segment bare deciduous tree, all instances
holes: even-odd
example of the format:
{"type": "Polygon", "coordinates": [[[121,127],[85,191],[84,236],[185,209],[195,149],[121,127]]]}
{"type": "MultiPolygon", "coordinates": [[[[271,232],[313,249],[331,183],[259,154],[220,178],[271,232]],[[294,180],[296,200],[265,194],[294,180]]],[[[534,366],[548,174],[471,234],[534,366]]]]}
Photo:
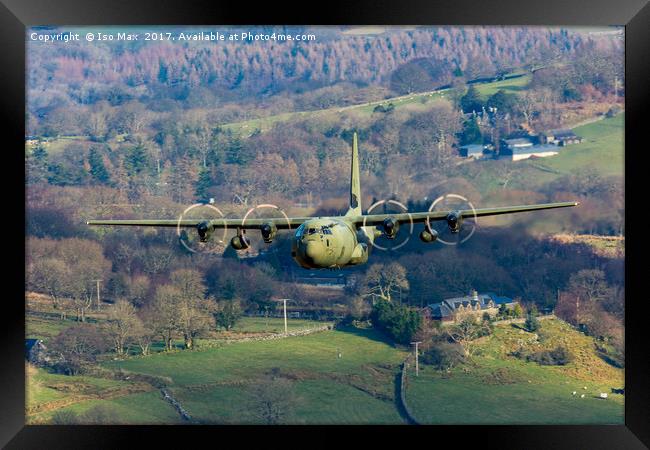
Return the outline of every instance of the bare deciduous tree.
{"type": "Polygon", "coordinates": [[[153,329],[162,337],[166,351],[172,350],[173,346],[173,339],[176,333],[178,324],[178,314],[177,307],[181,294],[178,288],[168,285],[161,285],[158,288],[149,310],[150,323],[153,329]]]}
{"type": "Polygon", "coordinates": [[[466,357],[471,357],[475,350],[476,339],[489,333],[490,332],[489,325],[484,321],[478,322],[474,316],[462,314],[457,314],[457,323],[445,329],[448,336],[452,341],[461,345],[466,357]]]}
{"type": "Polygon", "coordinates": [[[101,245],[95,242],[82,239],[73,238],[62,240],[58,246],[58,252],[69,269],[69,277],[67,281],[72,305],[76,312],[78,321],[85,322],[86,312],[91,305],[96,291],[96,280],[102,278],[110,269],[110,262],[104,257],[101,245]]]}
{"type": "Polygon", "coordinates": [[[605,277],[605,273],[601,270],[595,269],[584,269],[571,276],[569,283],[569,290],[576,295],[580,296],[585,300],[592,301],[601,300],[611,293],[611,290],[607,284],[605,277]]]}
{"type": "Polygon", "coordinates": [[[392,301],[392,295],[401,290],[405,291],[409,289],[409,283],[406,274],[406,269],[398,263],[392,263],[388,264],[374,264],[369,268],[360,284],[362,288],[362,295],[367,296],[375,296],[388,301],[392,301]]]}
{"type": "Polygon", "coordinates": [[[59,298],[67,293],[66,281],[69,277],[69,269],[63,261],[53,258],[35,259],[29,267],[28,277],[29,283],[35,290],[46,293],[51,297],[53,309],[59,308],[59,298]]]}
{"type": "Polygon", "coordinates": [[[115,351],[119,357],[124,355],[124,350],[129,341],[134,338],[135,332],[141,325],[140,320],[136,314],[136,309],[126,299],[119,299],[108,311],[106,330],[112,341],[115,351]]]}
{"type": "Polygon", "coordinates": [[[184,339],[185,347],[189,349],[194,348],[194,339],[213,326],[213,320],[211,313],[211,301],[204,298],[206,288],[203,282],[201,272],[191,269],[180,269],[171,273],[171,281],[173,286],[179,291],[180,295],[177,299],[177,308],[178,316],[177,325],[178,329],[182,334],[184,339]]]}
{"type": "Polygon", "coordinates": [[[138,316],[139,320],[135,322],[135,326],[133,330],[133,338],[135,342],[139,347],[143,356],[147,356],[150,352],[150,346],[157,334],[157,333],[153,326],[153,320],[150,313],[151,309],[143,309],[138,316]]]}

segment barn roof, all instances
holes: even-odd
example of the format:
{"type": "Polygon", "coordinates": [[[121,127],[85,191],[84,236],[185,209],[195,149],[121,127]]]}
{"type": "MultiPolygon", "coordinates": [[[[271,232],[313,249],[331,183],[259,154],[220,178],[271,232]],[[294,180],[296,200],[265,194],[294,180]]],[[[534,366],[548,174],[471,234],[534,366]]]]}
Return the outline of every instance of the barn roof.
{"type": "Polygon", "coordinates": [[[550,130],[546,132],[547,135],[551,135],[555,137],[555,138],[572,137],[577,137],[577,136],[573,130],[569,129],[557,129],[553,130],[550,130]]]}
{"type": "Polygon", "coordinates": [[[515,148],[509,149],[509,152],[515,155],[525,154],[542,153],[553,152],[558,153],[558,147],[553,144],[546,144],[542,145],[538,145],[527,147],[519,148],[515,148]]]}
{"type": "Polygon", "coordinates": [[[512,139],[505,139],[504,143],[505,142],[507,146],[528,146],[532,145],[532,143],[531,139],[527,138],[514,138],[512,139]]]}

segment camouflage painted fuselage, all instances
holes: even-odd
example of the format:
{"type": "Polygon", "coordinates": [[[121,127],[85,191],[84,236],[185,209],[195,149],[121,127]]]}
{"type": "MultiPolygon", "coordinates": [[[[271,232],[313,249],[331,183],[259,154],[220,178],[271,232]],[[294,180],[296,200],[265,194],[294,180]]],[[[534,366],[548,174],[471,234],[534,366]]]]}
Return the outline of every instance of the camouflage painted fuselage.
{"type": "Polygon", "coordinates": [[[374,236],[371,227],[361,227],[357,229],[355,225],[347,221],[343,217],[331,218],[326,217],[312,219],[302,224],[296,231],[292,239],[292,256],[297,263],[304,268],[337,268],[365,263],[368,259],[371,243],[374,236]]]}

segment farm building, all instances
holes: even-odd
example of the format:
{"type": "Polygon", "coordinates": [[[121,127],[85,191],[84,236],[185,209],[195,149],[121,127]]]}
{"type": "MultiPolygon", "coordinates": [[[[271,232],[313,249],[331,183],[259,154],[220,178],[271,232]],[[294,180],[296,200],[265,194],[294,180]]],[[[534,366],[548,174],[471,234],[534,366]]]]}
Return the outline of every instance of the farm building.
{"type": "Polygon", "coordinates": [[[461,157],[478,159],[484,155],[485,146],[478,144],[472,144],[459,147],[459,154],[461,157]]]}
{"type": "Polygon", "coordinates": [[[520,138],[506,139],[503,142],[502,149],[507,149],[512,150],[532,147],[534,144],[531,138],[525,137],[520,138]]]}
{"type": "Polygon", "coordinates": [[[501,149],[500,157],[516,161],[532,158],[540,158],[557,155],[559,153],[556,145],[550,144],[546,144],[542,145],[533,145],[524,147],[508,148],[501,149]]]}
{"type": "Polygon", "coordinates": [[[429,310],[432,319],[444,322],[454,322],[457,313],[465,313],[469,312],[474,313],[478,316],[482,316],[486,312],[492,316],[496,315],[502,303],[508,308],[513,308],[518,302],[507,297],[499,296],[493,293],[478,294],[474,289],[468,296],[458,297],[446,299],[441,302],[429,304],[425,308],[429,310]]]}
{"type": "Polygon", "coordinates": [[[540,133],[540,139],[541,143],[546,144],[552,144],[562,146],[579,143],[583,141],[582,137],[576,135],[572,130],[568,129],[558,129],[556,130],[551,130],[544,132],[540,133]]]}

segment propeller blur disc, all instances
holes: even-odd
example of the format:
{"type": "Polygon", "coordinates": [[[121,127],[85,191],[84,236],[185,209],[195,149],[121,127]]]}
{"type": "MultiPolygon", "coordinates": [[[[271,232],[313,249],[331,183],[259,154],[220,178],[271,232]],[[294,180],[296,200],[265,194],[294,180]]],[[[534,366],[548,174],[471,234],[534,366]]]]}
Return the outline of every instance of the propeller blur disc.
{"type": "Polygon", "coordinates": [[[451,193],[443,195],[434,200],[427,211],[431,212],[435,210],[440,211],[447,211],[471,209],[473,213],[473,217],[464,219],[462,223],[459,233],[451,233],[446,221],[439,221],[437,227],[433,227],[431,221],[427,220],[425,223],[429,232],[433,233],[434,229],[438,234],[437,241],[450,246],[462,244],[472,237],[478,224],[476,210],[473,204],[466,198],[458,194],[451,193]],[[445,239],[441,236],[448,236],[451,234],[456,235],[454,240],[449,238],[445,239]]]}

